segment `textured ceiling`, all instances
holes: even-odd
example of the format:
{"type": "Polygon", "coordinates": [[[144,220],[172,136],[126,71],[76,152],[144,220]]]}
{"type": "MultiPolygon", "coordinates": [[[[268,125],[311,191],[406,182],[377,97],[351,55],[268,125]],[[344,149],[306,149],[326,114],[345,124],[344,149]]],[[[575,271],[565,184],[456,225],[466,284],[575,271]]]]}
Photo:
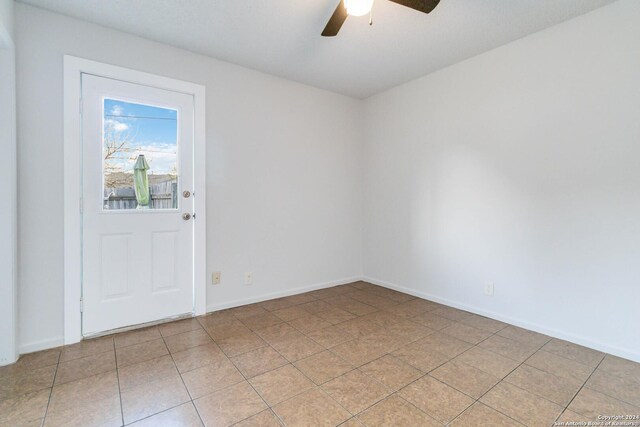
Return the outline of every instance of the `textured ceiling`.
{"type": "Polygon", "coordinates": [[[293,80],[359,98],[363,98],[452,64],[610,3],[615,0],[441,0],[440,4],[429,16],[384,0],[375,0],[373,12],[374,26],[368,26],[368,17],[349,18],[336,38],[322,38],[320,33],[339,0],[20,0],[26,3],[74,17],[293,80]]]}

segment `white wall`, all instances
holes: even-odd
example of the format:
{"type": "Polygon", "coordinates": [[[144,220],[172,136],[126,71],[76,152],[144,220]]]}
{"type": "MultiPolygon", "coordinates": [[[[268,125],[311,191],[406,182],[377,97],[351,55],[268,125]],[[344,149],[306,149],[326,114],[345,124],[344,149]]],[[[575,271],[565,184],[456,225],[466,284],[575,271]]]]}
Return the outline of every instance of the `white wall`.
{"type": "Polygon", "coordinates": [[[208,272],[222,271],[222,285],[208,287],[208,307],[212,309],[265,296],[294,292],[303,287],[333,283],[361,275],[360,243],[361,175],[360,102],[352,99],[263,74],[240,67],[21,4],[16,4],[16,19],[18,111],[19,225],[20,343],[23,352],[60,344],[63,332],[63,53],[202,84],[207,88],[207,128],[208,272]],[[253,271],[254,285],[243,286],[244,271],[253,271]]]}
{"type": "Polygon", "coordinates": [[[18,146],[20,227],[19,232],[20,342],[23,352],[58,344],[62,341],[63,268],[62,187],[62,54],[69,54],[203,84],[207,87],[208,272],[222,270],[223,285],[207,287],[210,310],[356,276],[364,272],[371,280],[640,361],[640,314],[634,305],[640,298],[640,167],[640,114],[640,29],[640,4],[633,0],[621,1],[361,102],[27,6],[17,4],[18,146]],[[485,281],[495,281],[495,297],[484,297],[481,290],[485,281]],[[242,286],[243,271],[254,272],[254,286],[242,286]]]}
{"type": "Polygon", "coordinates": [[[15,102],[15,54],[13,38],[14,20],[13,0],[0,0],[0,153],[0,195],[2,202],[0,206],[0,240],[0,365],[12,363],[17,357],[16,334],[17,309],[16,238],[17,232],[16,211],[17,207],[16,190],[16,125],[15,102]]]}
{"type": "Polygon", "coordinates": [[[13,39],[14,29],[14,0],[0,0],[0,46],[6,46],[7,42],[5,39],[13,39]]]}
{"type": "Polygon", "coordinates": [[[365,176],[364,272],[369,278],[481,313],[640,361],[640,209],[640,1],[623,0],[373,97],[366,101],[365,176]],[[486,280],[495,281],[495,297],[483,296],[483,285],[486,280]]]}

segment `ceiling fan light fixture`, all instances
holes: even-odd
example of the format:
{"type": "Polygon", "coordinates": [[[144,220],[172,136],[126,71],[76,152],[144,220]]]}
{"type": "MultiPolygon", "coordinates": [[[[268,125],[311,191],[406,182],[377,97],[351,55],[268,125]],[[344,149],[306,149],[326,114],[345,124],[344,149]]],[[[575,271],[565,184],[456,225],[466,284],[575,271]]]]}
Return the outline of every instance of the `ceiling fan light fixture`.
{"type": "Polygon", "coordinates": [[[367,14],[371,11],[373,4],[374,0],[344,0],[344,4],[348,15],[355,16],[363,16],[367,14]]]}
{"type": "MultiPolygon", "coordinates": [[[[330,18],[321,34],[324,37],[333,37],[337,35],[349,15],[354,16],[363,16],[371,12],[374,0],[340,0],[334,12],[330,18]]],[[[439,4],[440,0],[390,0],[390,1],[427,14],[429,13],[439,4]]],[[[368,24],[372,24],[371,17],[368,24]]]]}

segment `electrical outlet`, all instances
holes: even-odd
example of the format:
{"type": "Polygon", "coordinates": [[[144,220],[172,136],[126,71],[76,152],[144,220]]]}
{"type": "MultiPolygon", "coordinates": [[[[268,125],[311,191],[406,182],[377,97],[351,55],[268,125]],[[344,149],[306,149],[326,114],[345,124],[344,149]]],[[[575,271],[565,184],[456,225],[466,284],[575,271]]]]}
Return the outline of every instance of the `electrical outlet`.
{"type": "Polygon", "coordinates": [[[484,294],[487,296],[493,296],[494,294],[494,283],[490,281],[486,281],[484,285],[484,294]]]}
{"type": "Polygon", "coordinates": [[[217,271],[212,273],[212,284],[215,285],[219,285],[221,282],[221,272],[217,271]]]}
{"type": "Polygon", "coordinates": [[[252,272],[245,272],[245,285],[251,285],[252,283],[252,272]]]}

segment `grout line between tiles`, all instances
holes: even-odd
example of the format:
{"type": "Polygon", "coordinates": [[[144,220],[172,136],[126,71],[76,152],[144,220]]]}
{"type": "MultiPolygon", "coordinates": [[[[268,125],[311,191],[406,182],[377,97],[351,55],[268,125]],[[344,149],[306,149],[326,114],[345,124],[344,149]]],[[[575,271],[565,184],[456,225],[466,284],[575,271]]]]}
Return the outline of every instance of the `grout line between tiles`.
{"type": "MultiPolygon", "coordinates": [[[[179,404],[170,407],[162,410],[156,413],[151,414],[144,417],[131,422],[132,423],[126,424],[121,425],[124,426],[130,426],[141,421],[169,411],[179,407],[188,403],[192,403],[193,404],[194,403],[190,401],[188,402],[183,402],[179,404]]],[[[194,407],[195,409],[195,404],[194,407]]]]}
{"type": "MultiPolygon", "coordinates": [[[[292,365],[294,369],[295,369],[308,379],[313,385],[313,386],[317,388],[329,398],[341,407],[348,413],[354,417],[357,415],[350,414],[352,413],[346,409],[343,405],[338,402],[329,395],[322,389],[322,385],[318,385],[310,378],[303,372],[298,368],[296,367],[294,363],[299,362],[297,361],[303,360],[309,357],[311,357],[324,351],[330,351],[330,352],[338,357],[342,358],[342,357],[338,355],[329,348],[327,348],[324,346],[318,343],[316,343],[317,344],[325,350],[323,350],[317,353],[315,353],[306,357],[301,358],[293,362],[290,361],[268,342],[266,340],[262,340],[277,353],[286,360],[287,360],[288,364],[292,365]]],[[[299,332],[304,336],[309,339],[313,342],[315,343],[316,342],[315,341],[307,336],[307,332],[308,333],[313,332],[316,330],[311,331],[303,332],[288,323],[288,322],[284,321],[283,323],[285,323],[292,327],[299,332]]],[[[281,402],[279,402],[275,405],[274,406],[276,406],[283,403],[288,401],[306,392],[311,389],[306,389],[301,392],[296,394],[281,402]]],[[[275,411],[273,411],[273,406],[271,406],[263,399],[263,400],[268,407],[276,416],[280,422],[284,425],[284,420],[281,419],[275,411]]],[[[355,370],[359,370],[357,366],[355,367],[349,371],[330,380],[325,382],[325,383],[341,377],[355,370]]],[[[253,386],[249,380],[245,378],[245,379],[254,389],[258,395],[262,398],[262,397],[253,386]]],[[[356,319],[361,317],[364,315],[357,315],[353,314],[357,317],[353,318],[356,319]]],[[[377,382],[379,382],[378,381],[372,378],[367,375],[367,377],[368,377],[377,382]]],[[[301,305],[302,304],[298,304],[291,306],[293,307],[301,305]]],[[[328,327],[326,328],[331,327],[336,325],[331,324],[333,325],[327,326],[328,327]]],[[[261,375],[273,371],[273,370],[264,373],[259,375],[261,375]]],[[[311,313],[309,314],[318,317],[315,314],[311,313]]],[[[241,371],[240,373],[244,378],[244,373],[243,375],[241,371]]],[[[376,311],[380,311],[377,308],[376,311]]],[[[319,300],[324,300],[322,299],[316,299],[319,300]]],[[[275,368],[277,369],[281,368],[280,366],[279,368],[275,368]]],[[[325,328],[321,328],[319,329],[323,329],[325,328]]],[[[350,364],[352,363],[348,361],[350,364]]],[[[379,401],[375,402],[378,403],[379,401]]],[[[354,319],[349,319],[352,320],[354,319]]],[[[235,367],[235,362],[234,365],[235,367]]],[[[285,366],[287,365],[282,365],[285,366]]],[[[356,365],[351,365],[354,366],[356,365]]],[[[380,399],[383,400],[385,399],[380,399]]],[[[359,412],[360,413],[363,411],[359,412]]],[[[239,421],[240,422],[243,420],[239,421]]]]}
{"type": "MultiPolygon", "coordinates": [[[[499,353],[493,351],[479,346],[483,342],[490,339],[495,336],[499,336],[505,339],[520,343],[526,343],[529,341],[504,337],[499,333],[511,325],[507,324],[500,329],[494,332],[487,331],[469,324],[446,318],[437,314],[433,313],[433,315],[473,328],[477,329],[484,332],[491,333],[488,337],[480,341],[476,344],[466,342],[470,347],[462,352],[452,357],[447,356],[447,360],[426,372],[416,379],[406,384],[398,390],[393,390],[381,383],[373,376],[361,371],[362,367],[368,364],[390,355],[394,357],[392,353],[398,349],[419,341],[427,336],[437,332],[442,333],[452,338],[459,340],[461,339],[440,330],[436,329],[414,320],[414,317],[435,311],[438,307],[421,311],[419,313],[408,316],[402,314],[398,314],[389,310],[415,300],[422,300],[419,298],[413,298],[405,301],[399,302],[382,293],[378,294],[375,289],[367,289],[363,290],[351,286],[352,290],[341,292],[335,295],[331,295],[322,297],[317,297],[313,293],[313,300],[295,304],[285,307],[301,307],[302,305],[314,302],[323,302],[330,305],[333,308],[338,308],[356,316],[352,319],[345,320],[336,324],[332,323],[324,328],[320,328],[305,332],[301,331],[289,323],[297,319],[291,319],[288,321],[283,321],[283,323],[292,327],[312,342],[322,348],[319,352],[308,355],[293,362],[288,359],[269,342],[263,339],[256,331],[266,328],[261,327],[255,328],[250,328],[242,321],[248,317],[244,316],[238,317],[236,313],[230,313],[232,317],[230,319],[237,321],[249,329],[250,333],[260,338],[263,342],[265,347],[270,348],[286,360],[288,364],[292,366],[313,384],[312,388],[304,390],[275,405],[283,403],[300,395],[311,389],[319,389],[325,395],[342,407],[349,413],[343,406],[324,391],[323,387],[326,383],[351,373],[356,370],[360,372],[368,378],[382,385],[386,391],[391,393],[383,398],[377,400],[373,403],[357,413],[352,415],[349,419],[358,419],[357,416],[368,410],[372,407],[395,395],[431,418],[434,418],[429,413],[417,407],[402,397],[399,393],[405,388],[427,376],[471,398],[473,402],[450,421],[452,422],[457,419],[471,407],[477,403],[484,405],[509,418],[515,421],[513,418],[480,401],[484,396],[504,381],[516,387],[563,408],[563,410],[555,417],[556,421],[567,409],[586,385],[589,380],[598,369],[606,356],[606,352],[600,360],[595,368],[593,368],[589,376],[582,384],[578,390],[567,404],[563,406],[551,401],[545,397],[506,381],[506,378],[523,365],[536,354],[541,351],[545,351],[570,362],[575,363],[581,363],[555,353],[542,350],[551,340],[551,338],[546,341],[539,346],[534,346],[535,350],[521,362],[514,360],[518,365],[500,378],[498,382],[492,386],[485,392],[476,399],[453,386],[430,375],[437,369],[446,364],[454,360],[462,354],[476,347],[484,351],[511,359],[510,357],[503,356],[499,353]],[[347,361],[353,368],[332,379],[327,380],[320,384],[316,384],[311,378],[294,364],[300,361],[312,357],[324,351],[327,351],[336,356],[345,359],[333,350],[338,346],[328,347],[320,343],[307,335],[315,331],[337,326],[343,323],[365,318],[368,314],[379,313],[388,313],[396,317],[433,330],[434,332],[430,334],[416,338],[397,346],[392,345],[384,348],[385,353],[360,365],[354,365],[348,359],[347,361]],[[367,292],[374,296],[383,298],[395,304],[383,307],[373,306],[349,295],[357,292],[367,292]],[[348,299],[364,306],[371,307],[374,311],[362,314],[357,314],[343,308],[346,305],[352,304],[349,302],[343,303],[340,299],[348,298],[348,299]],[[326,301],[337,298],[341,298],[333,302],[326,301]]],[[[284,422],[273,409],[257,391],[253,385],[243,372],[238,369],[238,365],[231,359],[236,357],[256,350],[257,348],[251,349],[230,357],[225,351],[221,349],[217,341],[212,337],[210,332],[201,321],[201,316],[196,316],[195,319],[215,345],[221,350],[224,355],[234,366],[238,371],[244,380],[251,386],[254,391],[261,399],[269,410],[282,425],[284,422]]],[[[48,415],[49,406],[52,398],[53,390],[61,363],[62,354],[61,350],[56,363],[56,371],[54,375],[53,383],[49,392],[49,396],[42,420],[42,424],[44,424],[48,415]]],[[[121,410],[121,420],[124,426],[124,418],[122,400],[122,394],[120,386],[119,369],[117,362],[117,353],[115,349],[115,338],[112,342],[114,354],[116,361],[116,369],[121,410]]],[[[183,377],[183,373],[178,370],[182,383],[188,394],[189,400],[195,409],[201,422],[204,424],[204,421],[187,387],[183,377]]],[[[183,402],[178,405],[150,415],[140,419],[145,419],[170,410],[187,402],[183,402]]],[[[166,338],[180,334],[173,334],[166,337],[160,333],[160,339],[161,337],[166,347],[166,338]]],[[[416,307],[409,307],[401,313],[416,313],[412,310],[416,307]]],[[[171,357],[174,367],[177,369],[173,353],[170,350],[168,353],[171,357]]],[[[384,329],[384,325],[379,324],[373,320],[367,319],[369,321],[374,323],[380,329],[384,329]]],[[[211,344],[208,342],[184,349],[185,350],[211,344]]],[[[327,321],[316,313],[309,313],[310,316],[314,316],[327,321]]],[[[237,421],[236,424],[241,422],[256,415],[256,413],[244,419],[237,421]]],[[[535,368],[551,375],[556,375],[543,369],[535,368]]],[[[261,307],[267,313],[273,314],[273,310],[267,310],[261,307]]],[[[358,340],[369,334],[358,337],[353,337],[354,340],[358,340]]],[[[625,402],[614,396],[609,396],[618,401],[625,402]]],[[[92,356],[92,354],[78,358],[79,359],[92,356]]],[[[274,369],[270,370],[254,377],[273,371],[274,369]]],[[[356,309],[360,313],[362,313],[362,310],[356,309]]],[[[275,368],[278,369],[286,364],[275,368]]],[[[185,333],[194,331],[183,331],[185,333]]],[[[257,306],[261,303],[254,303],[257,306]]],[[[486,373],[483,369],[479,370],[486,373]]],[[[246,313],[249,311],[245,311],[241,313],[246,313]]],[[[608,396],[607,392],[603,394],[608,396]]],[[[446,306],[439,305],[445,308],[446,306]]],[[[144,363],[144,361],[137,363],[144,363]]],[[[304,308],[300,308],[305,311],[304,308]]],[[[414,366],[410,364],[408,366],[414,366]]]]}
{"type": "MultiPolygon", "coordinates": [[[[191,403],[195,409],[199,419],[203,425],[205,425],[204,421],[201,416],[194,402],[194,400],[183,378],[181,373],[178,368],[172,353],[166,343],[165,337],[160,334],[164,344],[170,356],[175,369],[178,374],[180,378],[184,388],[188,395],[191,403]]],[[[205,329],[205,332],[209,338],[213,340],[210,336],[205,329]]],[[[184,402],[176,406],[177,407],[187,402],[184,402]]],[[[200,346],[195,346],[189,348],[195,348],[200,346]]],[[[205,345],[204,343],[200,345],[205,345]]]]}
{"type": "Polygon", "coordinates": [[[54,389],[56,377],[58,373],[58,369],[60,364],[60,359],[62,355],[62,347],[61,349],[57,359],[56,368],[51,386],[47,403],[44,413],[42,417],[41,426],[44,426],[45,422],[48,412],[53,392],[53,387],[54,389]]]}
{"type": "MultiPolygon", "coordinates": [[[[578,395],[586,385],[589,380],[593,375],[604,360],[604,356],[598,364],[594,369],[589,376],[567,404],[564,408],[562,412],[558,415],[554,421],[557,421],[559,418],[568,408],[578,395]]],[[[615,398],[617,400],[621,400],[616,398],[615,398]]],[[[611,397],[613,396],[608,396],[611,397]]]]}
{"type": "MultiPolygon", "coordinates": [[[[479,401],[487,394],[506,379],[509,375],[526,363],[530,358],[544,347],[550,340],[539,346],[539,347],[530,355],[517,366],[508,373],[497,383],[479,397],[476,401],[486,406],[519,423],[524,424],[490,405],[486,403],[479,401]]],[[[553,402],[546,398],[530,391],[522,388],[514,384],[510,383],[509,384],[524,391],[556,405],[562,408],[562,405],[558,405],[557,403],[553,402]]],[[[495,354],[499,354],[492,351],[488,349],[483,349],[495,354]]],[[[558,416],[558,418],[563,411],[565,410],[563,409],[558,416]]],[[[542,371],[547,373],[552,375],[550,372],[542,371]]],[[[509,340],[510,338],[502,337],[509,340]]],[[[508,358],[508,357],[500,355],[500,356],[508,358]]]]}
{"type": "MultiPolygon", "coordinates": [[[[430,375],[432,371],[433,372],[440,367],[460,356],[462,354],[470,350],[475,347],[478,347],[486,351],[496,354],[498,354],[488,349],[483,349],[478,345],[496,335],[508,326],[505,327],[493,333],[489,336],[479,342],[468,349],[457,355],[447,361],[432,369],[425,375],[430,377],[449,387],[450,387],[457,391],[474,400],[472,404],[467,407],[449,422],[450,424],[457,419],[463,414],[472,406],[476,403],[480,403],[505,416],[510,419],[520,423],[520,422],[505,414],[497,409],[490,406],[480,401],[481,398],[488,393],[495,387],[503,381],[509,375],[514,371],[520,367],[524,362],[522,362],[507,374],[478,398],[473,397],[449,384],[446,383],[430,375]]],[[[507,357],[500,355],[501,356],[511,360],[514,360],[507,357]]]]}
{"type": "MultiPolygon", "coordinates": [[[[584,363],[568,358],[556,353],[545,350],[544,349],[547,343],[548,343],[555,338],[551,338],[544,346],[535,352],[543,351],[545,353],[550,354],[554,356],[562,359],[572,363],[576,363],[591,369],[594,371],[598,368],[600,364],[604,359],[604,357],[609,353],[601,353],[604,355],[602,360],[593,368],[590,366],[584,363]]],[[[531,358],[533,355],[529,357],[528,356],[527,360],[531,358]]],[[[592,349],[586,348],[590,350],[592,349]]]]}
{"type": "Polygon", "coordinates": [[[115,346],[115,338],[113,341],[113,349],[115,362],[116,372],[118,387],[118,394],[120,403],[121,415],[121,425],[123,426],[125,425],[124,418],[124,410],[122,400],[122,394],[120,386],[119,371],[118,363],[117,354],[115,346]]]}
{"type": "MultiPolygon", "coordinates": [[[[258,392],[241,370],[238,367],[231,358],[222,349],[219,345],[213,338],[206,329],[204,329],[207,334],[220,349],[230,362],[244,379],[244,380],[253,390],[260,398],[267,407],[267,409],[271,409],[271,407],[258,392]]],[[[261,411],[248,417],[238,421],[233,424],[237,424],[261,412],[263,411],[261,411]]],[[[202,419],[201,417],[202,425],[206,425],[202,419]]],[[[233,386],[234,384],[229,386],[228,386],[221,389],[222,390],[225,388],[233,386]]],[[[261,339],[263,339],[260,337],[252,331],[252,332],[261,339]]],[[[263,340],[265,343],[267,342],[263,340]]],[[[199,411],[198,414],[200,416],[199,411]]],[[[269,345],[268,342],[267,345],[269,345]]],[[[196,406],[195,403],[194,406],[196,406]]],[[[249,350],[252,351],[254,350],[249,350]]],[[[241,353],[244,354],[246,353],[241,353]]],[[[285,366],[287,365],[282,365],[285,366]]],[[[214,393],[216,392],[211,392],[214,393]]],[[[197,406],[196,409],[197,411],[197,406]]]]}
{"type": "MultiPolygon", "coordinates": [[[[393,357],[392,352],[398,349],[394,348],[392,350],[372,360],[358,366],[351,370],[326,382],[332,381],[348,374],[353,371],[357,370],[364,375],[382,386],[386,390],[391,392],[390,394],[376,401],[362,410],[355,414],[352,414],[352,418],[355,418],[377,404],[389,398],[394,395],[396,395],[410,405],[415,407],[412,403],[407,401],[399,395],[400,390],[419,380],[428,374],[423,372],[423,375],[407,384],[398,390],[391,391],[389,388],[372,376],[365,373],[360,370],[361,367],[378,360],[388,355],[393,357]]],[[[425,337],[421,337],[400,346],[403,347],[417,341],[425,337]]],[[[416,407],[416,409],[435,420],[432,416],[419,408],[416,407]]],[[[333,351],[334,347],[326,349],[335,355],[342,358],[342,357],[333,351]]],[[[363,315],[356,318],[361,318],[366,315],[363,315]]],[[[386,310],[377,310],[381,312],[386,310]]],[[[351,414],[351,412],[347,410],[347,412],[351,414]]],[[[337,403],[342,406],[338,401],[337,403]]],[[[354,339],[360,339],[359,337],[354,339]]],[[[327,394],[330,398],[332,397],[327,394]]],[[[336,400],[332,398],[332,400],[336,400]]]]}

